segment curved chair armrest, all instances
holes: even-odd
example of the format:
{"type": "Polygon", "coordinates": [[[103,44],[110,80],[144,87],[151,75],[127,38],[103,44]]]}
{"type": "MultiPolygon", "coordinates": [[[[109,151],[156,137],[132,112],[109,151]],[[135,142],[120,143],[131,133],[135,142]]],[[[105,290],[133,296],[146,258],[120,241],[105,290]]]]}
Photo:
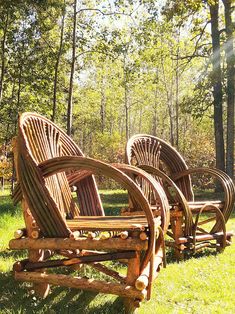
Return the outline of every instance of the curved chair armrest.
{"type": "Polygon", "coordinates": [[[84,170],[88,171],[93,174],[104,175],[113,179],[120,183],[132,196],[140,204],[142,208],[145,213],[149,227],[149,241],[148,248],[142,261],[141,269],[144,269],[150,260],[153,252],[155,248],[156,229],[154,221],[154,217],[149,204],[147,200],[143,194],[140,188],[125,174],[121,171],[114,167],[106,163],[96,160],[89,158],[84,157],[68,156],[64,156],[50,159],[39,164],[39,168],[40,168],[44,177],[47,177],[59,172],[64,172],[72,170],[84,170]]]}
{"type": "Polygon", "coordinates": [[[184,213],[185,219],[185,228],[184,232],[186,236],[192,234],[193,223],[193,219],[191,211],[188,205],[188,203],[183,194],[178,187],[172,180],[172,179],[168,177],[165,173],[158,169],[152,166],[146,165],[141,165],[138,167],[153,175],[157,176],[169,184],[169,186],[173,187],[175,191],[177,200],[180,204],[184,213]]]}
{"type": "Polygon", "coordinates": [[[224,192],[224,207],[222,211],[225,219],[225,223],[229,219],[231,212],[232,212],[235,199],[235,187],[231,178],[224,172],[218,169],[212,168],[206,168],[201,167],[197,168],[191,168],[182,172],[173,175],[171,178],[176,181],[186,175],[195,174],[202,174],[206,173],[209,174],[219,181],[222,184],[224,192]]]}
{"type": "MultiPolygon", "coordinates": [[[[165,234],[168,228],[170,219],[169,206],[168,200],[162,187],[155,179],[146,172],[142,170],[141,169],[130,165],[117,163],[114,163],[111,165],[125,173],[132,174],[139,176],[147,181],[152,187],[158,196],[160,201],[161,213],[161,226],[164,232],[165,234]]],[[[78,182],[90,175],[92,175],[92,171],[81,170],[68,175],[67,177],[70,185],[74,185],[78,182]]]]}
{"type": "Polygon", "coordinates": [[[162,223],[161,225],[164,232],[165,234],[167,230],[169,225],[170,218],[169,205],[168,200],[164,191],[161,185],[150,175],[145,171],[139,168],[130,165],[124,164],[115,163],[114,166],[125,173],[137,175],[147,181],[151,186],[157,195],[160,202],[160,206],[162,223]]]}
{"type": "MultiPolygon", "coordinates": [[[[193,241],[194,253],[196,252],[195,247],[196,249],[196,235],[199,219],[203,211],[207,210],[208,207],[214,211],[215,211],[216,215],[216,220],[215,225],[220,224],[222,228],[221,227],[223,235],[222,248],[225,248],[226,244],[226,226],[224,216],[222,212],[221,212],[219,208],[212,204],[210,204],[208,203],[203,206],[197,214],[193,230],[193,241]]],[[[214,226],[213,226],[211,230],[211,232],[213,232],[214,226]]]]}

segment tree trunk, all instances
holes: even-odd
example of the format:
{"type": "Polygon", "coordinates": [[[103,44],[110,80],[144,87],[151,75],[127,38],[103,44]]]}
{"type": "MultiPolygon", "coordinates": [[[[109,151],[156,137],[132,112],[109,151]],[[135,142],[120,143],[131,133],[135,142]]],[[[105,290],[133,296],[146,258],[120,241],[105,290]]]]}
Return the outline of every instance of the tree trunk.
{"type": "Polygon", "coordinates": [[[53,96],[53,107],[52,118],[51,116],[52,121],[55,121],[57,108],[57,91],[58,75],[59,65],[62,52],[63,41],[64,31],[65,18],[66,10],[66,5],[64,0],[63,10],[62,11],[61,29],[60,36],[60,40],[58,52],[56,60],[54,76],[53,96]]]}
{"type": "Polygon", "coordinates": [[[130,139],[129,138],[129,116],[128,99],[128,81],[127,76],[126,61],[126,57],[124,54],[124,63],[123,67],[124,73],[124,98],[125,116],[125,126],[126,140],[130,139]]]}
{"type": "MultiPolygon", "coordinates": [[[[174,145],[174,114],[172,94],[173,94],[173,77],[172,79],[169,88],[169,79],[168,82],[165,74],[165,70],[164,61],[161,55],[161,63],[163,75],[163,81],[166,94],[167,102],[166,106],[167,104],[168,113],[170,121],[170,142],[173,147],[174,145]]],[[[173,64],[172,65],[173,67],[173,64]]]]}
{"type": "Polygon", "coordinates": [[[4,191],[4,179],[3,175],[0,179],[1,179],[1,190],[4,191]]]}
{"type": "Polygon", "coordinates": [[[20,108],[20,103],[21,91],[22,75],[22,64],[23,63],[19,64],[19,75],[18,84],[17,99],[17,104],[16,108],[20,109],[18,108],[20,108]]]}
{"type": "Polygon", "coordinates": [[[2,52],[1,68],[0,81],[0,105],[1,105],[3,90],[3,84],[5,72],[5,56],[6,44],[7,32],[9,17],[9,12],[7,12],[4,28],[3,32],[3,36],[1,48],[2,52]]]}
{"type": "Polygon", "coordinates": [[[225,170],[225,158],[224,147],[223,124],[223,112],[222,107],[223,99],[221,77],[221,62],[220,57],[221,59],[220,44],[220,33],[218,28],[218,24],[219,6],[217,0],[216,3],[209,6],[210,10],[211,22],[212,49],[213,50],[212,61],[213,74],[212,78],[213,82],[212,81],[213,86],[214,120],[215,147],[216,155],[216,166],[218,169],[225,170]]]}
{"type": "Polygon", "coordinates": [[[227,37],[225,45],[225,49],[227,68],[227,133],[226,156],[226,171],[229,176],[233,179],[234,173],[234,116],[235,94],[235,58],[233,42],[234,41],[233,30],[234,28],[231,15],[232,15],[231,0],[223,0],[224,7],[225,13],[225,17],[226,37],[227,37]]]}
{"type": "Polygon", "coordinates": [[[152,133],[155,137],[157,134],[157,116],[158,100],[159,102],[158,97],[158,84],[159,80],[158,75],[158,69],[156,69],[155,85],[154,98],[154,103],[153,122],[152,129],[152,133]]]}
{"type": "Polygon", "coordinates": [[[100,108],[101,124],[101,129],[102,133],[104,133],[105,127],[105,105],[106,101],[104,87],[104,78],[102,75],[101,82],[101,101],[100,108]]]}
{"type": "MultiPolygon", "coordinates": [[[[141,133],[142,127],[142,120],[143,112],[143,108],[141,105],[139,113],[139,128],[138,133],[141,133]]],[[[134,125],[135,127],[135,124],[134,125]]]]}
{"type": "Polygon", "coordinates": [[[125,126],[126,136],[126,140],[130,139],[129,138],[129,124],[128,126],[129,118],[128,103],[128,95],[127,97],[128,92],[127,85],[125,81],[125,126]]]}
{"type": "Polygon", "coordinates": [[[77,20],[77,4],[78,0],[74,0],[74,12],[73,19],[74,17],[73,26],[73,35],[72,50],[72,54],[71,69],[70,76],[69,95],[68,99],[67,118],[67,133],[69,136],[71,135],[72,125],[73,104],[73,89],[74,77],[75,69],[76,49],[76,40],[77,20]]]}
{"type": "Polygon", "coordinates": [[[175,104],[175,111],[176,109],[175,116],[175,128],[176,126],[175,133],[175,145],[178,150],[179,146],[179,53],[180,35],[180,28],[179,31],[177,39],[177,48],[176,65],[176,71],[175,76],[176,74],[175,81],[176,87],[175,104]]]}
{"type": "Polygon", "coordinates": [[[173,117],[172,108],[171,110],[172,106],[172,99],[171,101],[167,103],[168,107],[168,109],[170,120],[170,141],[172,146],[176,145],[175,144],[174,140],[174,136],[173,129],[174,131],[173,117]]]}
{"type": "MultiPolygon", "coordinates": [[[[15,186],[16,177],[15,162],[14,158],[12,158],[12,171],[11,186],[11,192],[12,194],[15,186]]],[[[17,131],[17,124],[18,118],[18,114],[17,112],[16,117],[14,124],[14,136],[16,135],[17,131]]]]}
{"type": "Polygon", "coordinates": [[[157,134],[157,101],[155,97],[154,103],[154,107],[153,118],[152,133],[155,137],[157,134]]]}

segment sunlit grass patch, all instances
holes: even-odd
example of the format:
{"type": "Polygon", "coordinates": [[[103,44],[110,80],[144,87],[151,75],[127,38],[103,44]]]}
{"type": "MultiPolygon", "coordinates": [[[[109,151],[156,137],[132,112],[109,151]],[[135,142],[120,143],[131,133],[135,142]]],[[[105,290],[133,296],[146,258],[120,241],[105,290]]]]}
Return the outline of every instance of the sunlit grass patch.
{"type": "MultiPolygon", "coordinates": [[[[216,254],[214,250],[205,250],[179,263],[176,262],[171,251],[167,252],[168,267],[162,270],[154,284],[151,301],[142,303],[139,314],[171,313],[175,314],[196,313],[213,313],[230,314],[234,313],[235,303],[234,293],[235,289],[235,245],[233,244],[221,254],[216,254]]],[[[24,226],[20,207],[13,206],[8,192],[3,192],[0,197],[0,313],[75,313],[94,314],[105,313],[109,314],[124,313],[122,299],[111,295],[99,294],[60,287],[52,287],[50,294],[44,301],[31,293],[31,285],[27,283],[19,283],[14,280],[12,270],[13,263],[26,257],[26,251],[14,251],[8,250],[8,243],[16,229],[24,226]]],[[[127,193],[121,190],[111,191],[104,191],[100,191],[106,214],[117,214],[127,203],[127,193]]],[[[93,274],[98,280],[104,277],[90,267],[86,265],[76,274],[89,277],[93,274]]],[[[113,269],[120,270],[124,274],[126,269],[122,264],[115,262],[107,262],[113,269]]],[[[235,230],[235,217],[232,213],[232,217],[227,224],[227,230],[235,230]]]]}
{"type": "Polygon", "coordinates": [[[140,313],[148,312],[149,313],[233,313],[235,306],[235,301],[233,296],[235,288],[235,261],[234,263],[235,250],[234,245],[225,250],[223,254],[214,255],[216,254],[207,255],[178,263],[168,264],[166,269],[160,273],[158,280],[154,286],[153,297],[151,301],[147,303],[145,308],[141,308],[140,313]]]}
{"type": "Polygon", "coordinates": [[[105,215],[119,215],[121,210],[123,207],[127,207],[128,203],[128,196],[127,191],[121,190],[99,190],[103,206],[105,211],[105,215]]]}
{"type": "Polygon", "coordinates": [[[18,228],[22,228],[24,225],[23,219],[21,214],[17,214],[14,216],[13,216],[9,213],[5,213],[2,215],[0,215],[0,251],[8,246],[9,238],[9,236],[13,237],[14,231],[18,228]]]}

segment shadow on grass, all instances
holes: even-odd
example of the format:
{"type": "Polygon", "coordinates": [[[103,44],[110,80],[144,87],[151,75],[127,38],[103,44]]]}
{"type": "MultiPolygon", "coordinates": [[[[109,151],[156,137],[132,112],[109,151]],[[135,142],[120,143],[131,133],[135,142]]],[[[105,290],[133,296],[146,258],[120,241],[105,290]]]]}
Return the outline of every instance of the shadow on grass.
{"type": "Polygon", "coordinates": [[[0,251],[0,259],[1,257],[5,259],[10,258],[14,258],[14,260],[19,260],[23,258],[25,258],[25,256],[27,253],[27,251],[25,250],[13,250],[5,249],[4,251],[0,251]]]}
{"type": "MultiPolygon", "coordinates": [[[[192,259],[196,259],[203,258],[211,256],[217,256],[224,253],[223,252],[216,252],[216,250],[215,249],[207,248],[202,249],[204,250],[199,251],[194,254],[185,252],[184,254],[184,258],[179,262],[182,263],[192,259]]],[[[175,256],[174,251],[172,248],[167,248],[166,256],[166,260],[167,264],[178,262],[178,261],[175,256]]],[[[226,248],[225,249],[226,251],[226,248]]]]}
{"type": "Polygon", "coordinates": [[[44,299],[40,299],[31,293],[31,285],[27,283],[20,283],[15,281],[12,272],[8,273],[0,273],[0,312],[3,313],[79,313],[95,314],[100,313],[124,313],[123,308],[123,303],[120,297],[115,300],[111,299],[112,300],[106,299],[106,295],[94,293],[95,292],[87,292],[75,289],[71,289],[60,287],[52,287],[51,293],[44,299]],[[94,299],[98,298],[98,304],[94,299]],[[92,306],[93,301],[97,303],[92,306]]]}
{"type": "MultiPolygon", "coordinates": [[[[111,297],[110,295],[98,294],[93,292],[83,291],[76,289],[72,289],[61,287],[52,287],[51,292],[46,299],[41,299],[30,293],[31,289],[31,285],[28,283],[20,283],[15,281],[12,272],[8,273],[0,273],[0,313],[46,313],[50,314],[59,313],[72,313],[95,314],[120,314],[124,313],[122,298],[116,297],[111,297]]],[[[184,264],[188,259],[206,257],[210,255],[216,255],[216,251],[205,250],[202,252],[198,253],[194,256],[186,256],[185,261],[181,261],[180,263],[184,264]]],[[[6,251],[1,253],[1,255],[6,257],[13,256],[17,259],[21,259],[23,253],[18,251],[6,251]]],[[[173,250],[168,250],[167,255],[167,262],[170,264],[175,262],[173,250]]],[[[63,270],[66,272],[69,270],[63,270]]]]}
{"type": "Polygon", "coordinates": [[[20,212],[18,211],[21,211],[20,206],[21,205],[14,206],[12,201],[11,196],[7,195],[9,196],[0,196],[0,204],[1,214],[8,213],[12,214],[10,215],[14,215],[20,212]]]}
{"type": "MultiPolygon", "coordinates": [[[[0,313],[62,313],[105,314],[123,313],[123,303],[121,298],[108,296],[103,294],[98,294],[91,292],[87,292],[79,290],[60,287],[53,287],[51,292],[47,298],[43,300],[36,297],[30,294],[30,284],[26,283],[19,283],[14,280],[13,273],[0,273],[0,313]]],[[[104,204],[105,210],[107,215],[116,215],[127,202],[127,194],[124,192],[109,194],[101,193],[101,198],[104,204]]],[[[10,213],[13,215],[17,212],[19,207],[14,207],[9,196],[0,196],[1,213],[10,213]]],[[[16,261],[25,257],[25,251],[10,251],[7,250],[0,252],[0,257],[5,259],[13,257],[16,261]]],[[[186,260],[193,258],[199,258],[218,254],[213,250],[205,250],[193,256],[186,256],[186,260]]],[[[177,260],[175,260],[173,250],[167,250],[167,263],[171,264],[177,260]]],[[[234,211],[230,217],[235,217],[234,211]]],[[[181,262],[183,265],[184,261],[181,262]]]]}
{"type": "Polygon", "coordinates": [[[1,281],[0,290],[0,312],[4,313],[5,312],[14,313],[17,309],[17,311],[22,308],[22,302],[24,302],[25,298],[25,290],[20,288],[18,284],[14,279],[13,276],[12,272],[10,273],[0,273],[0,283],[1,281]]]}
{"type": "Polygon", "coordinates": [[[125,313],[123,304],[123,300],[121,297],[117,297],[115,301],[109,301],[103,304],[102,305],[92,309],[87,313],[92,314],[98,314],[96,313],[103,314],[107,314],[111,313],[116,314],[123,314],[125,313]]]}

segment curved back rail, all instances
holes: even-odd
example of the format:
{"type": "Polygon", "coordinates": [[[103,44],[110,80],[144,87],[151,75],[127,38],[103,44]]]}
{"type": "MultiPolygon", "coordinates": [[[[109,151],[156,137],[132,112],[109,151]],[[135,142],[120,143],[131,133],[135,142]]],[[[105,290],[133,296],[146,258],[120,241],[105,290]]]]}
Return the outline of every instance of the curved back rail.
{"type": "MultiPolygon", "coordinates": [[[[128,164],[137,165],[135,166],[147,165],[152,166],[161,170],[165,170],[169,177],[173,175],[188,169],[186,164],[182,157],[173,147],[163,140],[153,136],[144,134],[139,134],[130,138],[127,144],[126,149],[126,160],[128,164]]],[[[190,175],[182,177],[180,180],[177,180],[176,184],[182,192],[187,201],[193,201],[194,199],[190,175]]]]}
{"type": "MultiPolygon", "coordinates": [[[[93,159],[84,157],[81,151],[67,135],[55,125],[48,120],[36,114],[26,113],[19,118],[19,132],[15,147],[16,170],[20,188],[17,189],[16,200],[23,199],[23,204],[28,238],[18,240],[11,242],[12,248],[23,247],[29,249],[29,261],[18,263],[19,269],[15,268],[17,279],[31,281],[37,284],[43,277],[48,279],[35,288],[42,295],[46,295],[50,284],[58,283],[63,285],[61,275],[40,274],[40,268],[44,272],[47,268],[81,263],[119,259],[123,255],[128,261],[128,268],[125,283],[130,285],[139,296],[139,290],[146,292],[148,300],[151,295],[151,286],[153,280],[159,272],[159,266],[164,258],[164,243],[163,234],[167,231],[169,223],[169,205],[168,200],[161,185],[153,179],[151,175],[138,168],[120,164],[112,165],[93,159]],[[117,181],[129,194],[134,201],[142,210],[144,216],[120,217],[102,217],[103,211],[93,175],[102,175],[117,181]],[[142,181],[146,181],[155,192],[162,217],[154,217],[150,204],[139,186],[125,173],[137,175],[142,181]],[[114,232],[114,237],[106,241],[99,237],[93,241],[84,231],[101,232],[103,229],[110,233],[114,232]],[[90,214],[96,217],[77,217],[80,213],[74,202],[70,188],[71,185],[76,185],[78,190],[79,204],[86,216],[90,214]],[[61,260],[46,260],[51,257],[44,255],[47,248],[69,258],[61,260]],[[37,238],[30,231],[30,225],[34,223],[32,216],[35,220],[35,226],[39,228],[37,238]],[[119,232],[124,230],[131,237],[124,243],[119,232]],[[92,250],[103,251],[95,255],[92,250]],[[29,271],[37,268],[38,272],[29,271]],[[102,253],[105,249],[109,253],[102,253]],[[125,250],[124,255],[121,250],[125,250]]],[[[76,287],[123,295],[123,284],[117,284],[119,291],[110,288],[110,284],[105,282],[99,282],[99,289],[95,284],[83,287],[76,277],[76,287]],[[109,289],[102,289],[103,285],[109,289]]],[[[138,299],[132,296],[128,297],[127,308],[135,308],[142,298],[138,299]]],[[[108,268],[102,265],[102,269],[114,278],[123,279],[117,272],[110,272],[108,268]]],[[[72,286],[70,276],[64,276],[69,282],[68,286],[72,286]]]]}
{"type": "MultiPolygon", "coordinates": [[[[204,174],[206,173],[211,175],[220,182],[223,188],[224,193],[224,197],[223,206],[221,210],[223,214],[225,223],[227,222],[232,212],[234,206],[235,198],[235,187],[233,182],[231,178],[224,172],[218,169],[212,168],[195,168],[193,169],[189,169],[182,172],[178,175],[174,175],[173,178],[176,182],[181,178],[186,175],[189,175],[195,173],[199,173],[204,174]]],[[[211,231],[211,233],[222,231],[224,222],[220,219],[219,218],[216,223],[213,227],[211,231]]]]}
{"type": "MultiPolygon", "coordinates": [[[[37,198],[37,188],[36,181],[39,180],[40,173],[36,174],[38,171],[36,167],[39,163],[49,159],[66,155],[84,156],[82,152],[78,147],[66,133],[49,120],[35,113],[23,113],[19,119],[19,129],[16,147],[16,166],[17,174],[20,180],[22,190],[29,190],[29,193],[36,193],[35,198],[37,198]],[[22,174],[22,170],[18,171],[19,168],[25,170],[22,174]],[[27,183],[28,186],[22,186],[27,183]]],[[[45,184],[53,200],[63,217],[73,218],[79,215],[97,215],[102,216],[104,213],[101,202],[93,176],[89,176],[82,181],[76,184],[79,205],[79,209],[73,200],[66,177],[67,173],[63,172],[45,179],[45,184]]],[[[29,199],[33,199],[33,194],[29,199]]]]}
{"type": "MultiPolygon", "coordinates": [[[[192,189],[191,176],[192,174],[205,173],[210,174],[222,184],[224,192],[224,200],[222,210],[225,222],[228,220],[233,209],[235,198],[235,188],[231,178],[227,174],[220,170],[211,168],[201,168],[189,169],[181,155],[169,144],[161,139],[150,135],[142,134],[138,134],[130,138],[126,147],[126,159],[127,163],[140,167],[155,174],[163,179],[163,183],[168,181],[163,177],[161,172],[157,174],[157,171],[152,168],[148,170],[148,166],[153,167],[156,169],[163,170],[173,181],[167,186],[174,187],[175,184],[183,194],[185,200],[184,202],[180,201],[185,215],[185,230],[186,235],[191,234],[193,225],[192,216],[185,201],[190,202],[194,201],[194,197],[192,189]]],[[[211,231],[213,233],[221,231],[223,228],[223,222],[218,219],[211,231]]],[[[148,198],[151,202],[149,190],[145,188],[143,190],[148,198]]],[[[172,196],[165,189],[170,201],[172,196]]],[[[176,190],[176,200],[178,193],[176,190]]]]}

